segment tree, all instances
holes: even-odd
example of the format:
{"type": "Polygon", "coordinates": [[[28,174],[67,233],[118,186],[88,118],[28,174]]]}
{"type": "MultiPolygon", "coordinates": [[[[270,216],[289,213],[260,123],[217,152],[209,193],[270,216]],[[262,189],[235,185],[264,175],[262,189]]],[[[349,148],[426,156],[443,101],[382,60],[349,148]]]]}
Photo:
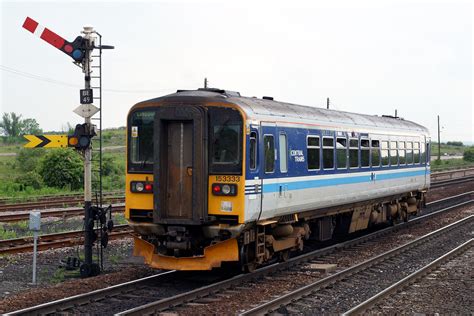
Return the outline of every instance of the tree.
{"type": "Polygon", "coordinates": [[[31,134],[42,134],[42,132],[43,132],[38,123],[35,119],[28,118],[22,121],[22,128],[21,133],[22,135],[31,134]]]}
{"type": "Polygon", "coordinates": [[[40,163],[39,172],[44,183],[48,186],[62,188],[68,187],[72,190],[78,189],[82,187],[83,179],[83,164],[79,155],[75,152],[69,149],[58,149],[56,150],[52,150],[46,154],[40,163]]]}
{"type": "Polygon", "coordinates": [[[27,172],[33,171],[37,169],[40,163],[41,158],[46,154],[46,150],[42,148],[29,149],[27,148],[21,148],[16,156],[16,160],[20,170],[27,172]]]}
{"type": "Polygon", "coordinates": [[[15,137],[19,136],[22,129],[22,124],[21,115],[17,115],[13,112],[9,113],[4,113],[2,119],[0,123],[0,130],[1,128],[3,134],[7,136],[15,137]]]}

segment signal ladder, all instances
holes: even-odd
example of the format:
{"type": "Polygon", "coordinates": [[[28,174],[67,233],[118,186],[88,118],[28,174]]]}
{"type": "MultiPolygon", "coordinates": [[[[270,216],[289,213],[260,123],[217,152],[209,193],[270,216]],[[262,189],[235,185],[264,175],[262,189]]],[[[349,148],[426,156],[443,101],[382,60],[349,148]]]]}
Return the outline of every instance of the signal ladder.
{"type": "MultiPolygon", "coordinates": [[[[99,208],[103,208],[103,146],[102,123],[102,37],[99,33],[95,32],[98,36],[99,43],[94,46],[99,46],[98,53],[91,56],[91,69],[90,84],[93,91],[93,104],[99,108],[99,110],[91,119],[92,123],[97,126],[97,135],[92,139],[97,141],[92,143],[92,157],[91,161],[92,165],[92,191],[93,201],[95,198],[95,205],[99,208]],[[94,146],[94,143],[98,143],[98,146],[94,146]]],[[[102,232],[100,223],[98,221],[94,227],[99,227],[96,231],[98,239],[96,243],[99,262],[102,271],[103,269],[103,247],[101,247],[102,232]]]]}

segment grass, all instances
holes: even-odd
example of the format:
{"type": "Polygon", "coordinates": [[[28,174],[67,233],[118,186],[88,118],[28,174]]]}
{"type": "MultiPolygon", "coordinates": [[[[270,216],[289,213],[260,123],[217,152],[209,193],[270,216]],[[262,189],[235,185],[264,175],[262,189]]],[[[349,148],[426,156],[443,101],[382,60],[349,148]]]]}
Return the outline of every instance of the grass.
{"type": "MultiPolygon", "coordinates": [[[[447,156],[445,155],[452,156],[462,156],[464,152],[465,149],[470,148],[467,146],[459,146],[447,145],[443,143],[441,143],[441,149],[440,147],[441,156],[447,156]]],[[[438,154],[438,143],[432,141],[431,146],[431,156],[437,156],[438,154]]]]}
{"type": "Polygon", "coordinates": [[[454,169],[459,169],[470,168],[474,167],[474,162],[469,162],[462,159],[447,159],[443,160],[435,160],[431,162],[431,171],[440,171],[454,169]]]}

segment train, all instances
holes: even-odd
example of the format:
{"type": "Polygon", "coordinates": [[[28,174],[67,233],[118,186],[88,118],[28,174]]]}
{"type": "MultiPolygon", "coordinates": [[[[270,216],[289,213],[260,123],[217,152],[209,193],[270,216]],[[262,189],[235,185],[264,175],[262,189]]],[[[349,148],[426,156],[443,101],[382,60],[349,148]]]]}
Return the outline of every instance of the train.
{"type": "Polygon", "coordinates": [[[379,225],[405,221],[424,207],[426,194],[430,185],[430,138],[428,129],[416,123],[393,116],[367,115],[280,102],[270,97],[244,97],[237,92],[212,88],[201,88],[196,90],[179,90],[175,93],[141,102],[130,108],[127,120],[126,217],[133,231],[134,255],[143,257],[146,264],[156,269],[189,270],[209,270],[229,264],[250,271],[269,262],[288,259],[293,251],[301,250],[309,239],[321,243],[379,225]]]}

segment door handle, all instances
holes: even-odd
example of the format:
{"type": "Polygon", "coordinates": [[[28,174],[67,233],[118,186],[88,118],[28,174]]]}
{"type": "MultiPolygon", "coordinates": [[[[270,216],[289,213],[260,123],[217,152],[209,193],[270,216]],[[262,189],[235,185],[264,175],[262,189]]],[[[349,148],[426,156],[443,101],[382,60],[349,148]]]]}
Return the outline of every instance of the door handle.
{"type": "Polygon", "coordinates": [[[191,167],[187,167],[187,172],[188,176],[192,176],[193,170],[193,168],[191,167]]]}

